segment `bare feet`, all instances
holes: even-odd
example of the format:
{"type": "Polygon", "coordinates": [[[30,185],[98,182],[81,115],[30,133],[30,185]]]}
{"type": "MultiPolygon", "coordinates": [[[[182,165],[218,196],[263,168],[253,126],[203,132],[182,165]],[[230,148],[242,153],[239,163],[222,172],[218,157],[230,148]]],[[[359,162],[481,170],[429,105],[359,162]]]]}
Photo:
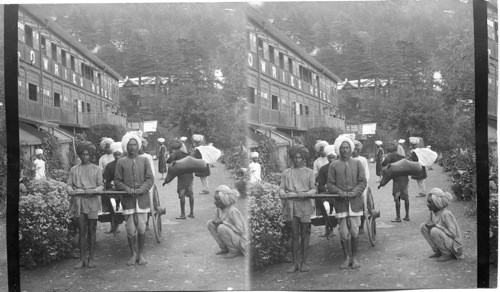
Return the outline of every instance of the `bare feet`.
{"type": "Polygon", "coordinates": [[[444,262],[449,260],[453,258],[454,257],[450,254],[446,255],[444,254],[440,256],[436,261],[437,262],[444,262]]]}
{"type": "Polygon", "coordinates": [[[409,216],[407,216],[403,218],[403,220],[407,221],[411,221],[410,220],[409,216]]]}
{"type": "Polygon", "coordinates": [[[357,258],[353,258],[351,264],[352,269],[357,269],[361,267],[361,266],[357,260],[355,259],[357,258]]]}
{"type": "Polygon", "coordinates": [[[297,271],[298,269],[298,264],[293,264],[293,266],[287,270],[287,273],[293,273],[297,271]]]}
{"type": "Polygon", "coordinates": [[[239,256],[241,254],[238,252],[228,252],[224,257],[224,258],[229,259],[239,256]]]}
{"type": "Polygon", "coordinates": [[[89,267],[87,268],[93,268],[97,267],[97,265],[94,261],[89,259],[88,262],[87,266],[89,267]]]}
{"type": "Polygon", "coordinates": [[[137,255],[135,252],[127,263],[127,265],[132,266],[133,264],[134,266],[137,260],[137,255]]]}
{"type": "Polygon", "coordinates": [[[176,219],[186,219],[186,216],[184,215],[182,215],[175,218],[176,219]]]}
{"type": "Polygon", "coordinates": [[[301,272],[309,272],[310,270],[310,268],[307,264],[303,263],[301,265],[301,272]]]}
{"type": "Polygon", "coordinates": [[[341,264],[340,269],[344,270],[348,268],[350,263],[350,258],[346,258],[348,259],[345,259],[343,263],[341,264]]]}
{"type": "Polygon", "coordinates": [[[186,217],[195,218],[194,215],[195,214],[190,214],[186,217]]]}
{"type": "Polygon", "coordinates": [[[229,253],[229,250],[227,249],[223,249],[221,250],[217,252],[216,251],[216,255],[225,254],[229,253]]]}
{"type": "Polygon", "coordinates": [[[76,269],[80,269],[86,266],[86,262],[87,261],[83,260],[82,261],[73,267],[76,269]]]}
{"type": "Polygon", "coordinates": [[[144,265],[148,263],[146,259],[141,255],[140,255],[138,259],[139,266],[140,265],[144,265]]]}
{"type": "Polygon", "coordinates": [[[397,219],[391,220],[391,222],[396,223],[400,223],[403,221],[399,218],[395,218],[397,219]]]}

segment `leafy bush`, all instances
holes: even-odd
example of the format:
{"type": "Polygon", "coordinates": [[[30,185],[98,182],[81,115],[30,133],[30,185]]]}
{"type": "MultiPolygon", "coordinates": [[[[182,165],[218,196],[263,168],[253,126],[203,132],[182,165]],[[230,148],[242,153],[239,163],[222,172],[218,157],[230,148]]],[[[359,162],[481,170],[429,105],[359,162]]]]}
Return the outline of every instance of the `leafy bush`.
{"type": "Polygon", "coordinates": [[[19,204],[19,243],[20,247],[19,262],[21,266],[29,269],[48,264],[54,261],[68,258],[72,252],[72,245],[70,240],[77,232],[76,226],[71,223],[72,222],[68,211],[69,205],[68,196],[66,190],[66,184],[50,179],[45,180],[32,181],[27,187],[27,194],[20,197],[19,204]]]}
{"type": "Polygon", "coordinates": [[[268,138],[260,142],[257,151],[259,154],[259,162],[261,165],[261,176],[264,181],[269,181],[273,179],[273,173],[281,172],[279,159],[278,155],[278,151],[277,147],[272,139],[268,138]]]}
{"type": "Polygon", "coordinates": [[[490,256],[490,261],[497,262],[498,258],[498,202],[497,198],[490,198],[489,207],[489,234],[490,256]]]}
{"type": "Polygon", "coordinates": [[[63,169],[56,169],[52,170],[47,173],[47,177],[51,178],[58,181],[66,183],[69,175],[69,172],[63,169]]]}
{"type": "Polygon", "coordinates": [[[237,146],[239,147],[233,147],[226,150],[224,150],[223,154],[219,159],[219,161],[223,164],[224,164],[227,169],[231,169],[238,170],[242,168],[246,168],[248,165],[248,151],[242,147],[237,146]]]}
{"type": "Polygon", "coordinates": [[[256,269],[260,268],[264,266],[280,262],[284,260],[286,252],[286,248],[287,242],[284,228],[285,226],[282,214],[282,201],[279,196],[279,187],[269,183],[262,181],[254,184],[248,185],[249,205],[249,213],[251,249],[252,253],[251,262],[252,267],[256,269]]]}

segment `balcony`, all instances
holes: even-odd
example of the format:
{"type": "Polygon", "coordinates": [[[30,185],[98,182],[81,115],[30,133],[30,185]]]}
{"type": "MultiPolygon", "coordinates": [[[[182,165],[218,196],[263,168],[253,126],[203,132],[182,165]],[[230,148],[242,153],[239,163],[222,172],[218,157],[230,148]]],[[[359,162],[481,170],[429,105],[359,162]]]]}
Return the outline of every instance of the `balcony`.
{"type": "Polygon", "coordinates": [[[321,127],[339,128],[343,129],[345,126],[345,121],[341,119],[325,115],[294,115],[274,110],[264,109],[259,109],[259,107],[254,105],[248,105],[249,111],[249,121],[255,123],[276,126],[274,127],[305,131],[312,128],[321,127]]]}
{"type": "Polygon", "coordinates": [[[29,100],[19,99],[19,117],[32,120],[45,121],[74,127],[87,128],[94,125],[105,124],[120,125],[126,128],[126,117],[108,112],[97,113],[73,112],[69,112],[60,108],[45,106],[41,106],[40,102],[33,101],[29,100]]]}

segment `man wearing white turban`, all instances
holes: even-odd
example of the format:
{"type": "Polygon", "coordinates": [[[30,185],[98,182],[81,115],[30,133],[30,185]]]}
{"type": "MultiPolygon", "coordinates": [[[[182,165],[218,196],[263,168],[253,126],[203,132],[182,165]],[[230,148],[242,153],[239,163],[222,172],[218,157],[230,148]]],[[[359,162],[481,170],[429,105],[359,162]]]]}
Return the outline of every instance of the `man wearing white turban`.
{"type": "Polygon", "coordinates": [[[114,160],[114,157],[112,152],[110,148],[110,145],[115,142],[112,138],[104,137],[101,139],[100,146],[105,152],[105,154],[101,156],[99,160],[99,164],[98,164],[101,169],[101,171],[104,171],[106,164],[114,160]]]}
{"type": "MultiPolygon", "coordinates": [[[[324,152],[328,160],[328,163],[322,166],[319,171],[316,177],[317,186],[319,194],[324,193],[328,193],[326,187],[328,176],[329,166],[337,157],[335,153],[335,149],[334,145],[329,145],[324,148],[324,152]]],[[[324,237],[328,237],[331,233],[332,235],[333,227],[330,223],[328,214],[324,204],[326,200],[329,204],[330,208],[329,212],[332,213],[333,209],[333,199],[328,200],[326,199],[316,199],[316,206],[321,212],[325,221],[325,232],[324,237]]]]}
{"type": "MultiPolygon", "coordinates": [[[[113,142],[110,146],[111,151],[114,157],[114,160],[106,164],[103,174],[103,179],[104,185],[106,190],[110,190],[114,189],[114,179],[117,160],[122,156],[123,152],[121,142],[113,142]]],[[[109,233],[119,232],[118,229],[118,225],[114,217],[115,212],[120,204],[120,199],[111,198],[102,196],[102,201],[104,207],[112,214],[112,218],[111,227],[109,233]]]]}
{"type": "MultiPolygon", "coordinates": [[[[356,140],[353,141],[354,145],[354,150],[352,153],[352,157],[355,159],[359,160],[362,164],[364,168],[365,172],[366,180],[368,182],[370,178],[369,166],[368,163],[367,159],[359,154],[360,153],[363,146],[363,145],[360,141],[356,140]]],[[[364,216],[362,216],[360,225],[359,234],[364,234],[364,224],[365,220],[364,216]]],[[[368,185],[363,192],[363,200],[366,204],[366,194],[368,189],[368,185]]]]}
{"type": "Polygon", "coordinates": [[[461,232],[455,217],[447,208],[452,199],[452,195],[439,188],[433,188],[427,195],[427,205],[430,211],[429,218],[426,222],[421,224],[420,229],[422,234],[431,247],[434,253],[428,258],[437,258],[436,262],[442,262],[447,261],[453,258],[459,259],[463,259],[464,257],[462,250],[462,237],[461,232]]]}
{"type": "Polygon", "coordinates": [[[323,148],[329,145],[327,141],[318,141],[315,145],[314,147],[318,157],[313,163],[313,169],[315,177],[316,178],[321,167],[329,163],[323,148]]]}
{"type": "Polygon", "coordinates": [[[233,258],[242,254],[246,256],[246,249],[248,245],[247,229],[244,217],[234,205],[239,196],[239,192],[225,185],[221,185],[215,190],[214,199],[214,203],[217,208],[213,218],[207,222],[207,227],[209,231],[218,244],[221,249],[215,254],[225,254],[224,258],[228,259],[233,258]]]}
{"type": "Polygon", "coordinates": [[[259,162],[258,163],[259,156],[258,152],[251,152],[250,156],[252,161],[249,165],[250,177],[250,183],[254,183],[261,180],[261,166],[259,162]]]}
{"type": "Polygon", "coordinates": [[[398,145],[396,153],[398,155],[403,157],[407,156],[405,154],[404,145],[405,141],[404,139],[400,139],[398,142],[399,145],[398,145]]]}
{"type": "MultiPolygon", "coordinates": [[[[418,197],[425,197],[426,195],[425,186],[425,182],[424,180],[427,176],[426,171],[426,167],[422,165],[422,170],[421,174],[416,176],[412,176],[411,178],[417,181],[418,187],[420,188],[420,192],[415,196],[418,197]]],[[[411,151],[410,155],[409,160],[412,161],[418,162],[418,158],[416,154],[416,153],[412,150],[417,148],[419,143],[420,143],[420,138],[416,137],[410,137],[411,151]]]]}
{"type": "Polygon", "coordinates": [[[45,174],[45,170],[46,166],[45,162],[43,159],[43,150],[38,148],[39,149],[35,149],[35,152],[36,158],[33,163],[35,172],[35,180],[45,179],[46,178],[45,174]]]}
{"type": "Polygon", "coordinates": [[[148,263],[144,257],[145,231],[147,216],[150,211],[150,200],[149,191],[152,187],[154,183],[154,178],[149,161],[146,157],[139,156],[138,152],[141,147],[141,140],[137,135],[129,133],[122,138],[122,147],[126,147],[127,155],[119,159],[116,166],[114,183],[117,190],[127,191],[127,195],[123,195],[122,199],[123,213],[126,219],[126,223],[127,237],[132,257],[126,264],[133,265],[137,262],[141,265],[148,263]],[[138,246],[138,254],[135,250],[135,240],[137,236],[138,246]]]}
{"type": "Polygon", "coordinates": [[[361,162],[352,158],[351,154],[354,149],[354,144],[351,139],[347,137],[339,136],[336,140],[334,144],[337,153],[340,157],[340,159],[331,163],[328,174],[327,188],[329,193],[341,195],[335,199],[335,204],[336,216],[339,221],[339,232],[341,243],[345,258],[344,262],[340,266],[341,269],[347,269],[350,265],[354,270],[360,267],[357,257],[359,239],[358,237],[361,220],[363,213],[363,192],[367,186],[367,182],[364,168],[361,162]]]}
{"type": "MultiPolygon", "coordinates": [[[[192,136],[193,146],[194,148],[193,157],[198,159],[202,159],[202,155],[197,146],[204,145],[204,136],[199,134],[195,134],[192,136]]],[[[207,167],[204,172],[200,173],[195,173],[195,176],[200,177],[200,179],[203,185],[203,189],[201,193],[199,194],[209,194],[208,176],[210,175],[210,167],[207,163],[207,167]]]]}

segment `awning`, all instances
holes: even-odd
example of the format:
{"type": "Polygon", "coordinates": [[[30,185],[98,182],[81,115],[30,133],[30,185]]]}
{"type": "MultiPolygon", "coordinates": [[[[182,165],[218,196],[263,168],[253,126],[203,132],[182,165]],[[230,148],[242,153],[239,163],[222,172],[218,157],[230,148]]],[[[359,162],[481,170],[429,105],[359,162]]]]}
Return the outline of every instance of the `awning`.
{"type": "Polygon", "coordinates": [[[43,133],[33,127],[32,127],[27,124],[20,122],[19,123],[19,135],[20,145],[41,145],[44,137],[43,133]]]}
{"type": "Polygon", "coordinates": [[[59,143],[68,143],[73,141],[74,136],[68,132],[64,130],[59,128],[51,127],[40,126],[40,128],[49,133],[53,135],[57,138],[59,143]]]}

